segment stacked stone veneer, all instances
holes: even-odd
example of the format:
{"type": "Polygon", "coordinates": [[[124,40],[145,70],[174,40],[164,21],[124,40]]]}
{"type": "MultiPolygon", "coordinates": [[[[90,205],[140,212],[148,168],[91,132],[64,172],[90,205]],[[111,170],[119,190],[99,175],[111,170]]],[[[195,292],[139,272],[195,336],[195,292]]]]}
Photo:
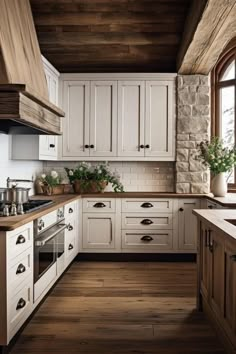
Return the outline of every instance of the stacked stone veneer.
{"type": "Polygon", "coordinates": [[[177,79],[177,126],[176,149],[176,193],[209,193],[209,172],[204,168],[200,162],[195,159],[197,144],[203,140],[209,139],[210,129],[210,89],[208,76],[202,75],[179,75],[177,79]]]}

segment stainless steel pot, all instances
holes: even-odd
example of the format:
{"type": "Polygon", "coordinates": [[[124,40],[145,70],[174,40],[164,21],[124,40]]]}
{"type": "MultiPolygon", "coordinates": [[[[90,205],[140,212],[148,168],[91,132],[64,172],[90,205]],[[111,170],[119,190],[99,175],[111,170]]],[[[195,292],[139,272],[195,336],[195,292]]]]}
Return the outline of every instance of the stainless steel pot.
{"type": "Polygon", "coordinates": [[[29,198],[29,192],[31,188],[13,187],[11,188],[6,188],[6,190],[5,194],[6,194],[5,198],[5,202],[9,203],[22,204],[28,202],[29,198]]]}
{"type": "Polygon", "coordinates": [[[3,202],[4,203],[6,199],[6,188],[0,188],[0,203],[3,202]]]}

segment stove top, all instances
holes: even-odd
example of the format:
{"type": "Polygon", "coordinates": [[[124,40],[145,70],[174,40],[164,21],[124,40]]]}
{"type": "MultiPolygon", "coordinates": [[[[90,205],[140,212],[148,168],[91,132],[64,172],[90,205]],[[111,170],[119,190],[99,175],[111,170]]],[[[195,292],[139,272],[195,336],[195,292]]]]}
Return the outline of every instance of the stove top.
{"type": "MultiPolygon", "coordinates": [[[[24,213],[28,214],[29,213],[37,210],[49,205],[53,203],[53,201],[51,200],[29,200],[28,202],[23,204],[23,209],[24,213]]],[[[4,216],[3,215],[4,204],[3,203],[1,204],[0,202],[0,216],[4,216]]],[[[11,207],[11,205],[9,205],[9,210],[11,207]]]]}
{"type": "Polygon", "coordinates": [[[25,213],[29,213],[33,211],[37,210],[41,208],[49,205],[53,203],[53,201],[51,200],[29,200],[28,202],[23,204],[23,209],[25,213]]]}

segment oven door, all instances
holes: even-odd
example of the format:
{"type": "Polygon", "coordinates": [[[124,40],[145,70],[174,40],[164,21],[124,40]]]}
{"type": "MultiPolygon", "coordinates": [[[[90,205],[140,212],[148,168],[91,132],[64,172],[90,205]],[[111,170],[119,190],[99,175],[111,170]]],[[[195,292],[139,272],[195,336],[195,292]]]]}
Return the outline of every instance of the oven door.
{"type": "Polygon", "coordinates": [[[63,224],[56,224],[56,225],[47,230],[41,234],[35,239],[34,244],[34,284],[35,282],[34,291],[34,302],[44,291],[49,285],[56,277],[58,273],[57,270],[57,261],[63,260],[64,248],[64,236],[67,225],[63,224]],[[63,246],[61,245],[63,240],[63,246]]]}

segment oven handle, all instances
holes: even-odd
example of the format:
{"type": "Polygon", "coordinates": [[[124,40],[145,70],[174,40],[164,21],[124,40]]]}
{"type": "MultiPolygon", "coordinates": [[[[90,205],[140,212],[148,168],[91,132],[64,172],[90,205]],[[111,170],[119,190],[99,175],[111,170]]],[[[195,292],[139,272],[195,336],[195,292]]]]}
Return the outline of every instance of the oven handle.
{"type": "Polygon", "coordinates": [[[36,239],[35,244],[35,245],[41,247],[39,246],[43,246],[49,241],[53,238],[59,233],[67,228],[69,226],[66,224],[59,224],[60,228],[58,230],[51,234],[49,236],[37,241],[36,239]]]}

